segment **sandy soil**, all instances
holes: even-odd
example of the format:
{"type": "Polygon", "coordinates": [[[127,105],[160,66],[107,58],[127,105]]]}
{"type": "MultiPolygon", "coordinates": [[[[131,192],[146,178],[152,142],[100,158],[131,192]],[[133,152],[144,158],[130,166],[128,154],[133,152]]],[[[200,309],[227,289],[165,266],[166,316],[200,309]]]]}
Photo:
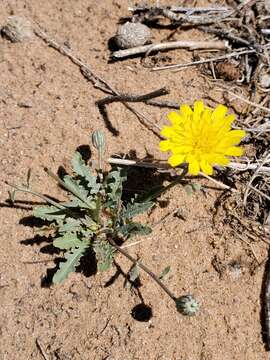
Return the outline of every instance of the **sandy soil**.
{"type": "MultiPolygon", "coordinates": [[[[49,359],[95,360],[145,360],[259,360],[269,359],[262,341],[260,317],[260,296],[263,273],[263,266],[252,272],[255,264],[247,246],[231,235],[221,216],[217,228],[213,224],[213,208],[220,191],[205,187],[205,191],[188,196],[182,186],[174,188],[163,196],[167,206],[160,204],[144,220],[152,225],[174,209],[179,208],[184,218],[168,217],[143,243],[130,248],[130,253],[139,257],[159,274],[168,264],[172,268],[166,279],[167,285],[178,295],[193,293],[201,302],[201,310],[197,316],[188,319],[177,313],[172,302],[147,276],[142,274],[140,290],[145,303],[152,308],[153,316],[148,322],[139,322],[131,317],[132,308],[141,302],[136,292],[123,288],[124,277],[120,275],[111,286],[104,286],[117,269],[91,276],[79,272],[70,276],[64,284],[48,286],[46,282],[47,269],[55,268],[53,259],[59,256],[43,238],[36,237],[35,230],[22,220],[30,215],[31,202],[37,199],[20,194],[18,199],[31,201],[13,208],[6,203],[8,187],[2,181],[20,184],[25,181],[28,168],[32,168],[31,187],[61,199],[64,195],[42,171],[44,165],[56,172],[60,165],[70,169],[69,162],[76,148],[89,143],[89,136],[94,129],[102,128],[106,134],[108,155],[136,150],[138,157],[144,157],[148,152],[157,158],[162,157],[157,148],[158,138],[139,123],[135,116],[120,104],[113,104],[108,107],[110,122],[119,133],[116,137],[107,128],[94,103],[105,95],[88,83],[75,65],[37,38],[30,42],[14,44],[0,37],[0,143],[1,195],[0,272],[0,358],[4,360],[31,359],[43,359],[37,340],[49,359]]],[[[0,24],[4,24],[9,14],[23,15],[38,22],[59,43],[67,42],[74,52],[119,91],[142,94],[166,85],[171,92],[167,99],[191,103],[197,98],[206,98],[211,93],[218,102],[218,95],[196,68],[180,73],[152,72],[141,66],[139,58],[109,64],[108,40],[115,34],[119,17],[128,15],[126,0],[107,1],[79,0],[32,1],[28,0],[1,0],[0,24]]],[[[165,123],[167,110],[136,103],[136,108],[157,124],[165,123]]],[[[191,59],[190,52],[177,50],[167,54],[177,62],[191,59]]],[[[179,39],[204,38],[198,31],[185,31],[177,35],[179,39]]],[[[268,254],[263,243],[255,243],[254,249],[260,261],[268,254]]],[[[152,32],[155,40],[163,40],[171,32],[157,29],[152,32]]],[[[124,271],[128,271],[130,263],[119,255],[116,260],[124,271]]]]}

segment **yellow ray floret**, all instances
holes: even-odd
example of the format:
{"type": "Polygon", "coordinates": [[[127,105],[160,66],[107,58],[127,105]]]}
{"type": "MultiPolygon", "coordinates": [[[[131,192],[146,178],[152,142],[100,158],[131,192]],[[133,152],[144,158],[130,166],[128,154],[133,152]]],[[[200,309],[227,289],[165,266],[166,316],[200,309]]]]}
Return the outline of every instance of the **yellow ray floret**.
{"type": "Polygon", "coordinates": [[[205,106],[202,100],[194,102],[193,111],[189,105],[182,105],[179,112],[172,112],[168,114],[168,118],[172,125],[163,127],[161,134],[166,140],[160,141],[160,150],[165,152],[170,150],[171,154],[167,162],[172,166],[175,167],[183,163],[188,163],[188,170],[191,175],[197,175],[200,171],[207,175],[212,175],[214,165],[226,166],[229,162],[228,156],[241,156],[243,153],[243,149],[237,146],[246,134],[244,130],[232,130],[231,125],[235,118],[234,114],[226,115],[228,109],[223,105],[219,105],[214,109],[205,106]]]}

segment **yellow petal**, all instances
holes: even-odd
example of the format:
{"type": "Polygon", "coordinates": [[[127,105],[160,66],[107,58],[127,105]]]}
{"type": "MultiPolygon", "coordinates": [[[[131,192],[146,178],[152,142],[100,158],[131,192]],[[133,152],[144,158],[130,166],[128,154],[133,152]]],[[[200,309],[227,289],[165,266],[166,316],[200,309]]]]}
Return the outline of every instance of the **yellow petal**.
{"type": "Polygon", "coordinates": [[[187,153],[192,150],[192,146],[188,145],[180,145],[172,143],[171,145],[171,149],[172,153],[176,155],[177,154],[182,154],[180,153],[184,154],[187,153]]]}
{"type": "Polygon", "coordinates": [[[196,160],[191,161],[193,162],[189,162],[188,170],[189,174],[194,175],[198,175],[199,171],[200,171],[200,167],[198,161],[196,160]]]}
{"type": "Polygon", "coordinates": [[[223,135],[223,137],[219,142],[217,146],[217,148],[231,147],[232,145],[236,145],[240,143],[240,142],[246,134],[245,131],[241,130],[233,130],[223,135]]]}
{"type": "Polygon", "coordinates": [[[183,163],[185,158],[185,155],[173,155],[168,159],[168,163],[173,167],[174,167],[183,163]]]}
{"type": "Polygon", "coordinates": [[[181,105],[180,109],[180,113],[183,114],[185,118],[189,118],[188,117],[193,114],[191,107],[186,104],[182,104],[184,105],[181,105]]]}
{"type": "Polygon", "coordinates": [[[166,126],[161,130],[160,134],[165,137],[168,138],[172,137],[175,131],[174,131],[173,127],[166,126]]]}
{"type": "Polygon", "coordinates": [[[203,112],[204,110],[204,104],[202,100],[198,100],[200,101],[195,101],[194,104],[194,114],[199,114],[203,112]]]}
{"type": "Polygon", "coordinates": [[[172,125],[178,125],[184,121],[183,117],[178,113],[176,112],[170,112],[167,116],[167,118],[171,121],[172,125]]]}
{"type": "Polygon", "coordinates": [[[203,173],[207,175],[212,175],[213,173],[213,169],[212,167],[207,161],[203,160],[200,162],[200,166],[203,173]]]}
{"type": "Polygon", "coordinates": [[[164,140],[160,142],[159,145],[160,150],[165,152],[169,150],[170,150],[171,146],[171,142],[168,140],[164,140]]]}
{"type": "Polygon", "coordinates": [[[212,164],[224,166],[227,166],[229,163],[230,162],[228,158],[227,158],[223,155],[215,153],[212,154],[208,155],[207,154],[206,158],[209,163],[212,164]]]}
{"type": "Polygon", "coordinates": [[[244,149],[240,147],[230,147],[225,150],[225,155],[232,156],[239,156],[243,155],[244,151],[244,149]]]}
{"type": "Polygon", "coordinates": [[[219,104],[213,112],[212,115],[212,119],[214,122],[224,118],[227,111],[228,110],[226,106],[220,104],[220,106],[219,104]]]}

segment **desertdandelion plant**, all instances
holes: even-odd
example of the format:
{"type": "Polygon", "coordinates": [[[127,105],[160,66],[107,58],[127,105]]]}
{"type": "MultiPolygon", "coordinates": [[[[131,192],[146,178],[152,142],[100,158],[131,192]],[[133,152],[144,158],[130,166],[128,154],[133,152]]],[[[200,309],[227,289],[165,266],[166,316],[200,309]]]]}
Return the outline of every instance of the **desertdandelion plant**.
{"type": "Polygon", "coordinates": [[[167,161],[173,168],[183,163],[188,163],[188,172],[192,175],[198,175],[200,171],[207,175],[213,175],[213,166],[217,165],[222,166],[228,165],[230,161],[228,156],[241,156],[243,153],[243,149],[237,146],[246,134],[244,130],[232,130],[231,126],[236,116],[232,114],[227,114],[228,110],[226,106],[220,104],[214,109],[205,106],[202,100],[194,102],[193,111],[190,106],[184,104],[180,108],[179,112],[172,112],[167,115],[172,125],[163,127],[161,134],[165,139],[160,142],[160,150],[165,152],[170,151],[171,155],[167,161]]]}

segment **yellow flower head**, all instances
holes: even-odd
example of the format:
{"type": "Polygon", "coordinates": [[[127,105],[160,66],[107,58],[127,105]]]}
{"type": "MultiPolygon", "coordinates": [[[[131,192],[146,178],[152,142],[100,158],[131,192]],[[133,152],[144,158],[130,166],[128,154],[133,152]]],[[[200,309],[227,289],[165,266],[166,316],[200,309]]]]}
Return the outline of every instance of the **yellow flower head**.
{"type": "Polygon", "coordinates": [[[201,171],[207,175],[213,174],[213,165],[227,166],[229,162],[228,156],[241,156],[243,153],[243,149],[237,146],[242,139],[247,134],[242,130],[231,130],[231,125],[235,118],[234,114],[226,115],[228,109],[223,105],[219,105],[214,109],[205,106],[202,100],[199,101],[195,101],[193,111],[189,105],[182,105],[179,112],[172,112],[168,114],[168,118],[171,122],[171,126],[166,126],[162,128],[161,135],[168,139],[160,142],[160,150],[165,152],[170,150],[172,154],[168,160],[169,164],[174,167],[183,163],[189,163],[188,171],[192,175],[197,175],[201,171]]]}

